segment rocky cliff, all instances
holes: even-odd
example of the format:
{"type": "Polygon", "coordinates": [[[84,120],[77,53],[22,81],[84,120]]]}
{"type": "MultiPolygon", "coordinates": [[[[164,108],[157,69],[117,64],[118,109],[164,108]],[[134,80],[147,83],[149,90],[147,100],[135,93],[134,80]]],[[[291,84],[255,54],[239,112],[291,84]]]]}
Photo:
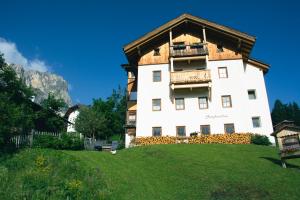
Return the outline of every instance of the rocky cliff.
{"type": "Polygon", "coordinates": [[[68,92],[68,84],[66,80],[65,80],[60,76],[52,73],[46,72],[41,72],[33,70],[25,70],[22,66],[18,65],[11,65],[15,70],[19,78],[20,78],[27,84],[25,85],[31,86],[36,94],[35,98],[35,102],[40,103],[42,100],[47,98],[49,93],[53,93],[57,98],[62,98],[70,107],[72,104],[72,102],[68,92]]]}

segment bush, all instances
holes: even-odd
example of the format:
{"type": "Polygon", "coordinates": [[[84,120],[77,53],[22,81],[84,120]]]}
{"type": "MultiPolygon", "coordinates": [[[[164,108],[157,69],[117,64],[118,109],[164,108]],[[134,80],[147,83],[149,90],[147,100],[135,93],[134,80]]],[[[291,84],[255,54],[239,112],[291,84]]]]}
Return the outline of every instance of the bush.
{"type": "Polygon", "coordinates": [[[35,135],[33,139],[32,147],[41,148],[46,148],[59,149],[59,138],[55,136],[49,135],[35,135]]]}
{"type": "Polygon", "coordinates": [[[252,144],[261,145],[267,145],[265,146],[271,145],[271,143],[268,137],[264,135],[254,134],[252,135],[251,136],[251,142],[252,144]]]}
{"type": "Polygon", "coordinates": [[[79,136],[72,134],[62,133],[60,137],[55,136],[51,135],[36,135],[33,140],[33,147],[42,148],[48,148],[66,150],[80,150],[84,149],[84,147],[83,138],[82,140],[79,136]]]}

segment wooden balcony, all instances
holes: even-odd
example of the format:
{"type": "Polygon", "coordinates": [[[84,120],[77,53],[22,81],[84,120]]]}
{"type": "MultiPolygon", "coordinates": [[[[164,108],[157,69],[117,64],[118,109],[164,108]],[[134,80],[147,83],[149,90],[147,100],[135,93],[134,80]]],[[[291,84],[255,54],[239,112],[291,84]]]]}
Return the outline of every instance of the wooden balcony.
{"type": "Polygon", "coordinates": [[[170,47],[170,56],[173,57],[177,58],[180,57],[187,57],[200,56],[204,56],[208,55],[208,50],[206,46],[206,44],[202,43],[197,43],[199,44],[185,45],[174,45],[170,47]]]}
{"type": "Polygon", "coordinates": [[[171,84],[181,84],[179,85],[186,84],[192,84],[203,83],[207,83],[211,81],[211,77],[210,70],[190,70],[192,71],[187,71],[171,72],[171,84]]]}

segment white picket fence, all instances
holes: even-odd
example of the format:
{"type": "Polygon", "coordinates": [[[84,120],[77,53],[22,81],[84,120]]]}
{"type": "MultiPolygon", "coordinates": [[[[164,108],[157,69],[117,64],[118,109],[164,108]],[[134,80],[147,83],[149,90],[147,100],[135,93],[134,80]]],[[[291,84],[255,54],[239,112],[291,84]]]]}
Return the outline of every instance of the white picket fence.
{"type": "MultiPolygon", "coordinates": [[[[21,135],[15,136],[11,138],[11,142],[15,144],[16,146],[16,148],[20,148],[22,146],[31,146],[33,141],[34,136],[39,135],[49,135],[57,137],[59,137],[63,134],[59,132],[44,132],[40,131],[32,130],[30,134],[25,135],[21,135]]],[[[75,133],[79,136],[81,135],[79,133],[75,133]]],[[[74,134],[73,132],[72,134],[74,134]]]]}

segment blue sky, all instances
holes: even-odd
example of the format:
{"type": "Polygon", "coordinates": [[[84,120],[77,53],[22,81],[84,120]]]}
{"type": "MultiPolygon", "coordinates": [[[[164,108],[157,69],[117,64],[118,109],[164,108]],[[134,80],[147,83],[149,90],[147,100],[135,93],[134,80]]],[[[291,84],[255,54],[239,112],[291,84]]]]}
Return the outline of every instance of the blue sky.
{"type": "Polygon", "coordinates": [[[277,97],[285,102],[295,101],[300,103],[300,66],[299,62],[300,28],[300,15],[298,11],[300,4],[296,1],[254,1],[243,2],[228,0],[224,1],[180,0],[164,1],[160,0],[144,1],[94,1],[90,0],[82,1],[34,1],[0,0],[1,9],[0,16],[1,21],[0,30],[0,37],[2,41],[12,44],[22,55],[30,68],[38,68],[42,70],[49,70],[63,76],[70,84],[70,93],[74,103],[78,102],[87,104],[91,103],[92,98],[105,98],[111,94],[113,88],[126,85],[126,75],[119,65],[123,63],[127,63],[121,47],[183,13],[189,13],[248,33],[257,37],[257,41],[251,55],[256,58],[271,64],[271,68],[265,79],[271,108],[277,97]]]}

